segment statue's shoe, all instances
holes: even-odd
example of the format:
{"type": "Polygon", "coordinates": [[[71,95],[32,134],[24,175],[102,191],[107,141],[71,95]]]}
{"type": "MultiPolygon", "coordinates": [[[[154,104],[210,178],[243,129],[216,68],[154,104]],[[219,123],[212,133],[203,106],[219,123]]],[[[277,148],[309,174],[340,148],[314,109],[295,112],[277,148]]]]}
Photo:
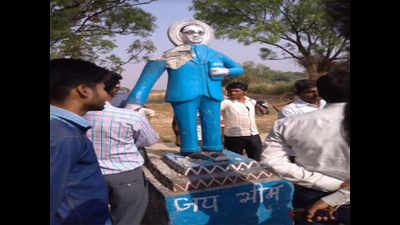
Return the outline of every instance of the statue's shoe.
{"type": "Polygon", "coordinates": [[[203,151],[196,151],[198,152],[188,153],[182,153],[180,154],[186,157],[193,158],[191,159],[196,159],[209,160],[210,158],[206,153],[205,155],[203,151]]]}
{"type": "Polygon", "coordinates": [[[202,151],[207,155],[208,155],[210,159],[216,162],[226,161],[231,160],[221,151],[202,151]]]}

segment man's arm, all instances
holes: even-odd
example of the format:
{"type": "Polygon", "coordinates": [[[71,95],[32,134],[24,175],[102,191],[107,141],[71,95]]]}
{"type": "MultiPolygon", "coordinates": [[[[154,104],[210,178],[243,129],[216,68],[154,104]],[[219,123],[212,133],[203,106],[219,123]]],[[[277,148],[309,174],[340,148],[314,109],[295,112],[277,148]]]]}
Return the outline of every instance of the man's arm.
{"type": "Polygon", "coordinates": [[[66,186],[67,186],[67,179],[73,163],[78,155],[77,151],[79,146],[73,142],[74,138],[67,138],[69,139],[58,140],[60,141],[50,140],[50,202],[51,224],[53,224],[57,210],[60,206],[64,198],[66,186]]]}
{"type": "Polygon", "coordinates": [[[277,118],[280,119],[288,117],[296,114],[296,112],[294,111],[289,107],[284,106],[284,107],[279,110],[278,113],[277,118]]]}
{"type": "Polygon", "coordinates": [[[339,189],[338,191],[337,191],[329,195],[322,197],[321,200],[325,202],[331,206],[334,207],[349,203],[350,201],[350,186],[339,189]]]}
{"type": "Polygon", "coordinates": [[[261,158],[261,163],[269,167],[281,177],[302,186],[327,192],[332,191],[336,191],[344,181],[331,177],[327,176],[317,172],[309,171],[302,167],[294,163],[290,162],[289,158],[288,153],[291,152],[291,148],[286,142],[285,138],[283,137],[283,133],[285,129],[285,123],[287,119],[277,120],[274,125],[271,131],[267,137],[261,158]]]}
{"type": "Polygon", "coordinates": [[[220,110],[222,114],[223,114],[228,105],[228,104],[227,100],[223,100],[221,103],[220,110]]]}
{"type": "Polygon", "coordinates": [[[154,130],[149,122],[146,117],[142,114],[140,114],[138,120],[138,121],[133,122],[133,124],[134,132],[139,135],[137,135],[135,145],[139,148],[149,146],[157,142],[160,138],[158,133],[154,130]]]}

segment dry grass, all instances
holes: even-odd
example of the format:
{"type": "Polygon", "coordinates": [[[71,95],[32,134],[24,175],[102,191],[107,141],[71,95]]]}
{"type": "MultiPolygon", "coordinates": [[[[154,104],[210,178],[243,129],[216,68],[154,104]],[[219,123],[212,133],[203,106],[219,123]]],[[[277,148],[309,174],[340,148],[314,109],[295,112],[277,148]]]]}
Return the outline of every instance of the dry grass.
{"type": "MultiPolygon", "coordinates": [[[[171,124],[173,119],[173,109],[169,103],[164,102],[164,96],[165,92],[161,91],[152,91],[150,95],[147,103],[147,107],[151,109],[156,111],[156,114],[151,120],[152,125],[157,132],[159,133],[161,142],[175,142],[175,136],[173,132],[171,124]]],[[[257,115],[256,120],[257,126],[263,140],[272,127],[274,122],[277,118],[277,112],[270,107],[270,114],[261,116],[257,115]]],[[[280,96],[270,95],[268,96],[264,95],[260,95],[250,94],[250,97],[259,99],[263,99],[267,100],[271,104],[276,104],[280,102],[280,96]]]]}

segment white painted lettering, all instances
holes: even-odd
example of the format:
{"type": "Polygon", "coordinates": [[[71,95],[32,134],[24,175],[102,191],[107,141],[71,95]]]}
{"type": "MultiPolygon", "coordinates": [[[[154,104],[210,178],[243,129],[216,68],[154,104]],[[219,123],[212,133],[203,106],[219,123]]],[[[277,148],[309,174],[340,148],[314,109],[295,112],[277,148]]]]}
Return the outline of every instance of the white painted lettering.
{"type": "Polygon", "coordinates": [[[193,198],[191,203],[188,198],[176,198],[174,201],[175,208],[176,208],[178,212],[184,211],[189,209],[189,208],[193,207],[193,212],[197,212],[199,209],[199,202],[202,201],[201,207],[205,209],[209,209],[212,208],[214,212],[218,212],[218,208],[217,199],[218,195],[213,196],[203,197],[193,198]],[[208,199],[211,199],[211,204],[207,204],[208,199]]]}

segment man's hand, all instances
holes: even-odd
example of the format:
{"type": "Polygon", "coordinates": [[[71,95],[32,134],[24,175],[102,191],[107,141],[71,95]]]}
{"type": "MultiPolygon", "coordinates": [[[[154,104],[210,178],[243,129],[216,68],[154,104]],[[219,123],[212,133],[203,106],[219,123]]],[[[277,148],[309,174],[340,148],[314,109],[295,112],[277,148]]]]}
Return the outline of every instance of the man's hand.
{"type": "Polygon", "coordinates": [[[349,187],[350,185],[350,180],[348,180],[343,183],[342,184],[340,187],[341,188],[349,187]]]}
{"type": "Polygon", "coordinates": [[[315,219],[317,219],[317,222],[332,220],[335,220],[335,218],[333,215],[334,211],[335,213],[335,208],[334,208],[325,202],[321,200],[319,200],[316,202],[307,210],[306,219],[309,222],[313,222],[313,218],[315,214],[318,210],[323,210],[328,211],[329,215],[329,217],[321,217],[319,216],[315,219]]]}
{"type": "Polygon", "coordinates": [[[132,103],[127,103],[125,107],[123,108],[130,109],[136,111],[137,111],[144,106],[138,104],[132,103]]]}
{"type": "Polygon", "coordinates": [[[211,75],[218,76],[228,75],[229,73],[229,69],[225,68],[212,68],[210,72],[211,72],[211,75]]]}

